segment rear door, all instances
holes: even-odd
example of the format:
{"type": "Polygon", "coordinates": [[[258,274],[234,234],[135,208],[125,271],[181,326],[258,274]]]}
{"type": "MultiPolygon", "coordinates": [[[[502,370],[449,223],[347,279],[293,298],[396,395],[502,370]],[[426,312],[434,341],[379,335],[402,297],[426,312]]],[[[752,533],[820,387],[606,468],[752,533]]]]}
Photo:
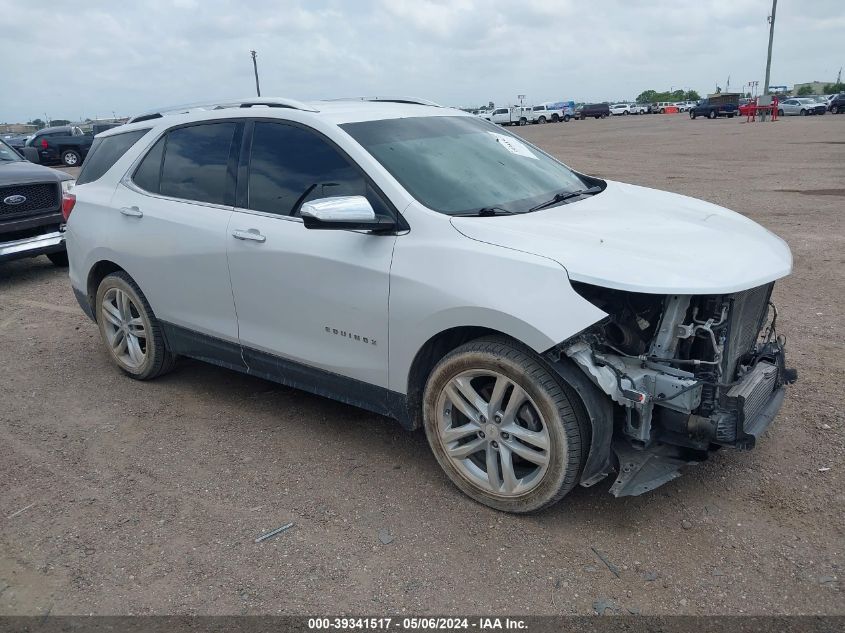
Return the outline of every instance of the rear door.
{"type": "Polygon", "coordinates": [[[274,377],[311,367],[382,387],[387,387],[389,270],[396,236],[348,230],[307,230],[298,214],[302,203],[319,198],[349,195],[366,195],[378,215],[393,215],[385,201],[357,167],[329,141],[311,129],[296,124],[274,121],[256,121],[239,170],[238,205],[232,216],[227,237],[229,265],[238,318],[240,340],[247,365],[257,373],[274,377]]]}
{"type": "MultiPolygon", "coordinates": [[[[214,121],[173,128],[155,142],[131,174],[118,186],[111,204],[118,226],[108,240],[121,258],[120,262],[142,289],[159,319],[173,325],[237,344],[237,326],[226,258],[227,229],[234,201],[235,169],[244,124],[231,121],[214,121]]],[[[203,357],[201,350],[190,351],[203,357]]]]}

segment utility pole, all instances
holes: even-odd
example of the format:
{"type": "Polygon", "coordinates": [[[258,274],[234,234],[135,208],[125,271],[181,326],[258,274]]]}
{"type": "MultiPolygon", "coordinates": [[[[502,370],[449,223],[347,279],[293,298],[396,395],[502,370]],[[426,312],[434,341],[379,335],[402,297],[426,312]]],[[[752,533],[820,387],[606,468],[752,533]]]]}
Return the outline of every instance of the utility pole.
{"type": "Polygon", "coordinates": [[[773,40],[776,12],[777,0],[773,0],[771,15],[768,18],[770,29],[768,47],[768,51],[763,94],[768,96],[769,92],[770,76],[772,52],[773,40]]]}
{"type": "Polygon", "coordinates": [[[257,66],[257,54],[255,50],[250,51],[254,68],[255,80],[257,96],[260,97],[261,95],[260,90],[258,73],[257,66]]]}

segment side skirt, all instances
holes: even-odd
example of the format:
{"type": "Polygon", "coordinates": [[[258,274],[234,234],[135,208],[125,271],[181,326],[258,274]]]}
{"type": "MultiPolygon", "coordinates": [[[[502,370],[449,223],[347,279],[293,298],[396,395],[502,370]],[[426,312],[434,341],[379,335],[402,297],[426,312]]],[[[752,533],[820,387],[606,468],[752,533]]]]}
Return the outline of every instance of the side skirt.
{"type": "Polygon", "coordinates": [[[237,343],[226,341],[166,322],[161,322],[168,348],[175,353],[244,373],[335,400],[395,419],[406,429],[412,430],[412,417],[409,413],[406,395],[261,351],[241,346],[237,343]]]}

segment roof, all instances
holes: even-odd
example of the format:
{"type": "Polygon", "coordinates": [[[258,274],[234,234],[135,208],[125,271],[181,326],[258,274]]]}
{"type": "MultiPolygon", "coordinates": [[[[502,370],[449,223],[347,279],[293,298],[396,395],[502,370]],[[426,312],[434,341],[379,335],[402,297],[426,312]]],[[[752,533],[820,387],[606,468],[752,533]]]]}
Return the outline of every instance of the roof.
{"type": "Polygon", "coordinates": [[[209,102],[159,108],[134,116],[126,125],[101,133],[107,136],[153,125],[166,118],[169,125],[198,120],[226,117],[249,117],[282,115],[278,118],[292,118],[303,121],[311,117],[336,125],[353,122],[398,118],[429,116],[473,116],[460,110],[442,107],[426,100],[397,97],[369,97],[303,102],[284,98],[262,97],[209,102]]]}

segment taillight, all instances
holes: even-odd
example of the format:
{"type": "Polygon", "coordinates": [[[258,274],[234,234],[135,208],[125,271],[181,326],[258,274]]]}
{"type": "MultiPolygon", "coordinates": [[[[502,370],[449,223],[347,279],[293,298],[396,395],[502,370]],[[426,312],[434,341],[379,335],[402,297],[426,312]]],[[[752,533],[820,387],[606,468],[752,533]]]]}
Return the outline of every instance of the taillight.
{"type": "Polygon", "coordinates": [[[62,215],[66,223],[75,205],[76,199],[75,194],[64,192],[62,198],[62,215]]]}
{"type": "Polygon", "coordinates": [[[41,141],[41,145],[42,149],[48,149],[49,145],[47,140],[46,139],[42,139],[41,141]]]}

